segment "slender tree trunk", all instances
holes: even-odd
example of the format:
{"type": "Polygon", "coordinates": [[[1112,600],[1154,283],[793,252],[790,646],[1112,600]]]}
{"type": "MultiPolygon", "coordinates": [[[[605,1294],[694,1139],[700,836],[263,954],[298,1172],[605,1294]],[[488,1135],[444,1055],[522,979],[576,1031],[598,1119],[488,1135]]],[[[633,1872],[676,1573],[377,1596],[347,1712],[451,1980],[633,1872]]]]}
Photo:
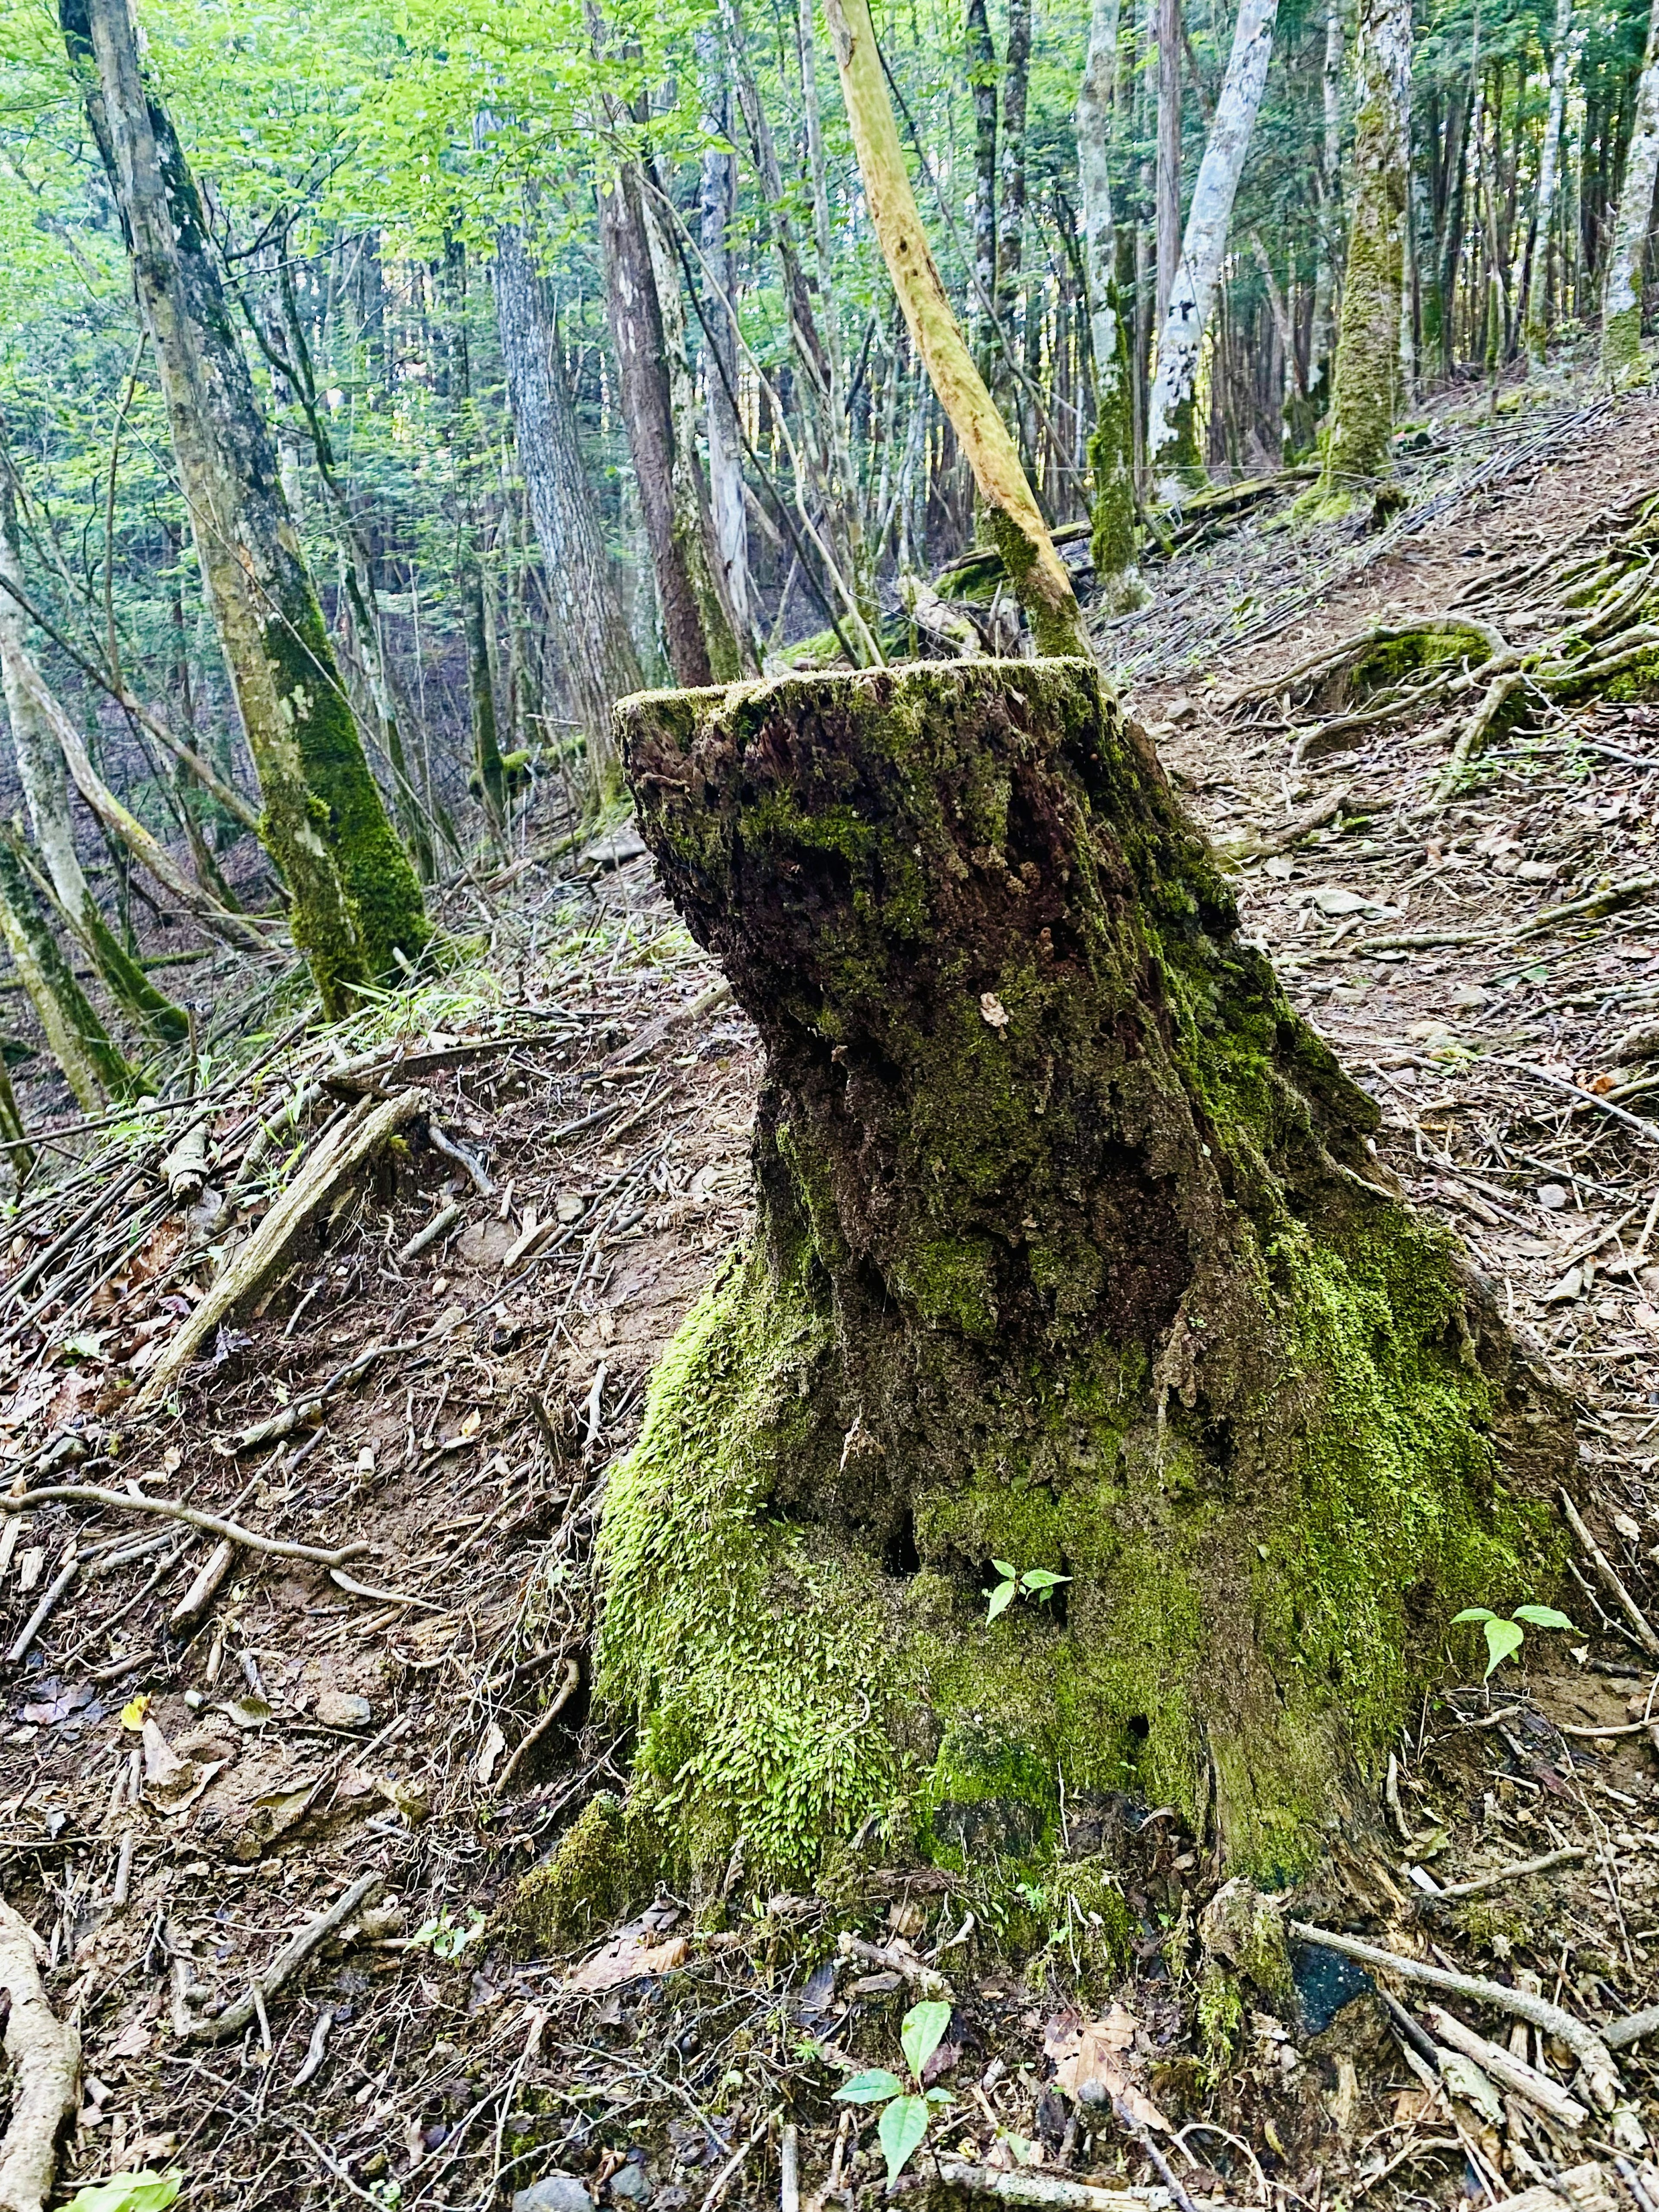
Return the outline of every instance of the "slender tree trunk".
{"type": "Polygon", "coordinates": [[[1138,603],[1145,596],[1136,565],[1133,418],[1128,337],[1117,286],[1117,255],[1108,156],[1115,82],[1121,0],[1092,0],[1088,50],[1076,111],[1079,197],[1084,233],[1084,268],[1095,388],[1096,422],[1089,448],[1094,483],[1091,544],[1094,566],[1108,603],[1115,611],[1138,603]]]}
{"type": "Polygon", "coordinates": [[[1230,58],[1189,210],[1180,261],[1159,340],[1156,379],[1150,404],[1148,454],[1156,496],[1165,501],[1177,500],[1183,487],[1203,477],[1194,416],[1200,355],[1224,256],[1231,211],[1270,64],[1278,0],[1240,0],[1230,58]]]}
{"type": "Polygon", "coordinates": [[[1017,404],[1016,376],[1008,350],[1015,344],[1018,321],[1026,199],[1026,116],[1031,43],[1033,0],[1008,0],[1008,27],[1002,76],[1000,129],[998,155],[1000,195],[997,228],[996,307],[1003,342],[997,349],[991,382],[992,392],[1006,420],[1017,404]]]}
{"type": "Polygon", "coordinates": [[[866,617],[875,612],[869,559],[865,548],[860,485],[852,453],[848,389],[836,309],[834,258],[827,173],[814,53],[814,0],[798,0],[798,37],[813,224],[817,297],[828,384],[825,416],[830,442],[830,483],[837,488],[843,511],[838,518],[838,536],[846,550],[847,573],[866,617]]]}
{"type": "MultiPolygon", "coordinates": [[[[705,374],[710,509],[715,550],[733,626],[745,663],[756,665],[742,467],[742,447],[734,397],[738,388],[737,349],[730,319],[716,301],[705,336],[705,374]]],[[[717,32],[707,25],[695,33],[702,82],[705,131],[726,143],[705,147],[702,160],[699,202],[700,247],[712,284],[729,300],[734,294],[729,229],[737,207],[737,160],[732,146],[731,94],[717,32]]]]}
{"type": "Polygon", "coordinates": [[[83,1112],[95,1115],[111,1095],[125,1096],[137,1087],[137,1079],[76,981],[42,912],[15,830],[0,823],[0,932],[45,1033],[48,1045],[83,1112]]]}
{"type": "MultiPolygon", "coordinates": [[[[60,907],[111,994],[127,1013],[161,1042],[178,1042],[189,1033],[185,1013],[154,986],[106,922],[78,860],[64,757],[42,701],[25,641],[26,617],[10,592],[0,588],[0,665],[18,769],[34,842],[60,907]]],[[[6,484],[0,520],[0,576],[21,590],[23,582],[11,488],[6,484]]]]}
{"type": "Polygon", "coordinates": [[[443,268],[450,322],[447,355],[448,433],[454,489],[455,576],[466,654],[472,746],[472,785],[483,807],[492,838],[499,842],[505,830],[507,795],[486,629],[484,574],[479,551],[476,495],[477,459],[467,323],[468,278],[465,247],[458,239],[446,243],[443,268]]]}
{"type": "Polygon", "coordinates": [[[1068,573],[1056,553],[1005,422],[998,413],[956,321],[921,222],[882,70],[866,0],[825,0],[845,104],[872,223],[913,340],[974,473],[992,537],[1029,618],[1036,650],[1042,654],[1091,654],[1068,573]]]}
{"type": "Polygon", "coordinates": [[[1349,234],[1334,381],[1334,416],[1320,494],[1328,503],[1346,503],[1356,488],[1388,473],[1399,370],[1399,343],[1407,193],[1407,128],[1412,52],[1411,0],[1362,0],[1356,51],[1357,107],[1349,210],[1349,234]]]}
{"type": "Polygon", "coordinates": [[[974,314],[976,358],[981,376],[990,383],[997,353],[994,324],[997,252],[997,180],[998,64],[985,0],[969,0],[966,19],[969,76],[975,126],[974,180],[970,242],[975,277],[974,314]]]}
{"type": "Polygon", "coordinates": [[[575,711],[586,734],[589,763],[597,793],[606,793],[615,781],[611,714],[616,699],[642,689],[645,682],[613,576],[597,504],[583,458],[575,413],[556,355],[556,335],[520,228],[509,227],[498,233],[495,277],[498,326],[519,455],[554,618],[553,629],[575,711]]]}
{"type": "Polygon", "coordinates": [[[661,310],[647,231],[640,167],[632,161],[622,163],[599,193],[599,230],[608,323],[618,371],[618,388],[668,655],[678,683],[690,689],[714,681],[717,651],[711,651],[709,614],[714,583],[699,561],[702,547],[674,495],[678,469],[672,404],[661,310]]]}
{"type": "Polygon", "coordinates": [[[1340,9],[1331,0],[1327,11],[1323,64],[1322,72],[1322,129],[1318,178],[1317,257],[1307,382],[1307,420],[1294,446],[1304,450],[1312,441],[1313,430],[1329,406],[1335,294],[1341,234],[1341,78],[1344,42],[1340,9]]]}
{"type": "Polygon", "coordinates": [[[367,763],[277,476],[276,457],[214,264],[198,195],[168,116],[143,85],[127,0],[61,0],[60,19],[73,66],[96,74],[87,84],[87,107],[129,239],[140,310],[158,368],[200,563],[264,797],[265,839],[289,888],[292,932],[330,1013],[344,1010],[352,983],[392,969],[396,951],[412,957],[428,933],[416,875],[392,828],[367,763]]]}
{"type": "Polygon", "coordinates": [[[1158,63],[1156,148],[1156,212],[1157,284],[1153,328],[1160,337],[1164,329],[1180,261],[1182,231],[1182,0],[1155,0],[1158,63]]]}
{"type": "Polygon", "coordinates": [[[684,548],[685,564],[696,592],[705,645],[715,681],[729,681],[744,672],[744,659],[716,548],[706,480],[698,456],[697,436],[700,417],[684,311],[680,258],[670,227],[672,218],[651,169],[641,169],[641,204],[659,315],[673,444],[671,485],[676,542],[684,548]]]}
{"type": "Polygon", "coordinates": [[[1637,88],[1635,114],[1614,221],[1603,289],[1601,354],[1601,375],[1618,388],[1638,381],[1644,374],[1641,324],[1644,271],[1653,217],[1656,182],[1659,178],[1659,0],[1653,1],[1641,74],[1637,88]]]}

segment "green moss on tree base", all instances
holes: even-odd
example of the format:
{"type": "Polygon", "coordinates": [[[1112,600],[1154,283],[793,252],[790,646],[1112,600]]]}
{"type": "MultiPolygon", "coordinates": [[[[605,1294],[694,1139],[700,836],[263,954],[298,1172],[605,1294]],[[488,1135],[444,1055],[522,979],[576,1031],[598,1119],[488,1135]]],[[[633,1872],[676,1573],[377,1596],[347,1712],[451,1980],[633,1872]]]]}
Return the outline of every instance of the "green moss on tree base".
{"type": "Polygon", "coordinates": [[[1236,933],[1233,899],[1212,854],[1181,818],[1158,765],[1079,662],[934,665],[636,700],[623,718],[641,823],[678,902],[762,1027],[770,1069],[756,1134],[760,1231],[696,1309],[653,1380],[641,1442],[610,1480],[603,1531],[599,1703],[638,1723],[635,1793],[690,1874],[723,1867],[740,1844],[749,1880],[799,1881],[873,1819],[891,1844],[963,1868],[1052,1866],[1063,1792],[1123,1790],[1176,1807],[1247,1869],[1281,1877],[1304,1866],[1433,1672],[1450,1614],[1547,1589],[1554,1541],[1544,1499],[1572,1464],[1565,1409],[1517,1353],[1449,1237],[1411,1214],[1366,1149],[1376,1116],[1236,933]],[[1056,1601],[986,1615],[994,1559],[1067,1576],[1056,1601]]]}
{"type": "Polygon", "coordinates": [[[587,1941],[599,1935],[652,1893],[655,1847],[642,1841],[640,1821],[610,1792],[600,1792],[589,1801],[550,1858],[519,1881],[507,1915],[506,1938],[520,1953],[539,1956],[587,1941]]]}

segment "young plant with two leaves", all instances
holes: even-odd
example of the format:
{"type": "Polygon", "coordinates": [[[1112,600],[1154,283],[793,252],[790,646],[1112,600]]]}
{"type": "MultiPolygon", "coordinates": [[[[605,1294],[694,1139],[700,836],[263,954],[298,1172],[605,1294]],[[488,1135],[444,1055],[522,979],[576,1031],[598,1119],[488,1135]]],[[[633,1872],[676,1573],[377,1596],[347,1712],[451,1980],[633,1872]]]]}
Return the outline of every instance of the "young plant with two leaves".
{"type": "Polygon", "coordinates": [[[906,2069],[906,2079],[879,2067],[853,2076],[836,2094],[839,2100],[854,2104],[883,2106],[877,2134],[886,2161],[889,2184],[894,2183],[926,2138],[933,2112],[954,2102],[946,2091],[923,2086],[923,2072],[950,2026],[951,2006],[939,2000],[918,2003],[907,2013],[901,2028],[901,2045],[906,2069]]]}

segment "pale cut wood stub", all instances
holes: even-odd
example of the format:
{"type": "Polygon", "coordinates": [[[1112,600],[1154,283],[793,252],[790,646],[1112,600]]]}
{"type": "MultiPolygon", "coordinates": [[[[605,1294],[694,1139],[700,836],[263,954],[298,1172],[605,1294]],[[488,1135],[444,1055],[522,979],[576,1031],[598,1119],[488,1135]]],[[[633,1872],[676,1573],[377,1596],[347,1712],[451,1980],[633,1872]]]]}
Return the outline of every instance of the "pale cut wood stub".
{"type": "Polygon", "coordinates": [[[0,2146],[0,2212],[42,2212],[55,2176],[59,2136],[78,2107],[80,2037],[73,2023],[58,2018],[46,1997],[39,1968],[40,1942],[27,1922],[9,1905],[0,1900],[0,1985],[10,2001],[4,2044],[12,2074],[12,2114],[0,2146]]]}

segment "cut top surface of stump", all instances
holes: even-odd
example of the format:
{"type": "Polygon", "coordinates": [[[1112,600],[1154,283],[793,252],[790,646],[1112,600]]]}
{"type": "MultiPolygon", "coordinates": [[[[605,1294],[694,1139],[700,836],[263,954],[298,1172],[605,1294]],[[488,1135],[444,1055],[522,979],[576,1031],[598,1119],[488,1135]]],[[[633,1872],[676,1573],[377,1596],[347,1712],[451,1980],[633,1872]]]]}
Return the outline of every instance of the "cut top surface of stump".
{"type": "Polygon", "coordinates": [[[1377,1110],[1285,998],[1205,840],[1182,814],[1152,750],[1083,662],[970,662],[803,678],[628,701],[618,713],[641,825],[671,896],[762,1031],[769,1073],[757,1121],[757,1246],[709,1293],[658,1376],[643,1438],[610,1491],[603,1686],[643,1720],[642,1780],[659,1759],[722,1850],[738,1835],[783,1868],[901,1793],[931,1850],[984,1831],[961,1807],[1022,1801],[1021,1836],[1051,1832],[1057,1771],[1071,1792],[1129,1788],[1216,1820],[1231,1850],[1272,1871],[1304,1859],[1338,1786],[1385,1742],[1459,1606],[1535,1595],[1551,1578],[1551,1489],[1573,1465],[1567,1409],[1510,1337],[1450,1237],[1411,1213],[1369,1146],[1377,1110]],[[998,1561],[1067,1578],[986,1619],[998,1561]],[[708,1589],[725,1592],[728,1636],[710,1627],[708,1589]]]}

